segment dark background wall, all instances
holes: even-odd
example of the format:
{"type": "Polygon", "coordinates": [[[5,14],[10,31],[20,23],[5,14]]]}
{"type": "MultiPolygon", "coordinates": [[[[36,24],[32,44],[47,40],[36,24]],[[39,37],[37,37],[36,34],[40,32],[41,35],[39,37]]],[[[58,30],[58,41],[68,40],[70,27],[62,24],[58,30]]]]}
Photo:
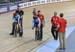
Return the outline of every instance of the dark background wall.
{"type": "Polygon", "coordinates": [[[33,1],[37,1],[35,0],[0,0],[0,4],[2,4],[14,2],[26,2],[33,1]]]}

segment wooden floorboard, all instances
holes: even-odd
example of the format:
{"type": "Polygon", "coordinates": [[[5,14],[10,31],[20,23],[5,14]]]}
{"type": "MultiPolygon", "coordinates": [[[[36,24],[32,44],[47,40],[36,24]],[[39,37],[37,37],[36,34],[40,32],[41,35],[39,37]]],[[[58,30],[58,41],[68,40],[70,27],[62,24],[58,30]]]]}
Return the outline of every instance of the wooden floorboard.
{"type": "Polygon", "coordinates": [[[52,39],[51,30],[50,32],[51,26],[51,21],[50,23],[51,16],[54,14],[52,13],[56,11],[57,13],[58,11],[58,16],[60,12],[63,12],[65,16],[63,17],[67,19],[68,23],[67,27],[68,26],[74,26],[75,24],[75,1],[72,2],[55,3],[49,4],[44,5],[36,6],[28,8],[25,8],[23,9],[25,13],[23,17],[23,25],[24,29],[22,30],[24,30],[24,34],[22,38],[18,37],[16,38],[12,36],[9,35],[9,34],[11,31],[12,19],[12,15],[14,12],[15,11],[3,14],[0,14],[0,52],[27,52],[31,51],[35,49],[35,51],[33,52],[37,52],[36,51],[40,46],[41,45],[43,44],[41,43],[48,41],[50,39],[52,39]],[[41,41],[35,41],[34,38],[35,37],[34,32],[32,29],[32,12],[33,8],[36,8],[37,10],[41,10],[41,12],[45,15],[45,19],[46,23],[44,29],[43,41],[39,42],[41,41]]]}

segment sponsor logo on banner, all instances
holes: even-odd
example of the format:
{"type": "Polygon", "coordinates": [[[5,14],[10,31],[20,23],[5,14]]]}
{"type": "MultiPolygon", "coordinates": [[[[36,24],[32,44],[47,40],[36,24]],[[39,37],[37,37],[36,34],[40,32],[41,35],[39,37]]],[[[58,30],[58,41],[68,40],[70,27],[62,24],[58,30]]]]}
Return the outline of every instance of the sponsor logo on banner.
{"type": "Polygon", "coordinates": [[[40,1],[37,1],[37,5],[41,4],[40,3],[40,1]]]}
{"type": "Polygon", "coordinates": [[[62,0],[41,0],[43,1],[38,0],[40,1],[35,1],[23,3],[15,4],[17,5],[8,5],[4,7],[0,8],[0,13],[3,12],[5,12],[10,11],[15,9],[19,6],[21,8],[33,6],[43,4],[56,2],[62,2],[62,0]]]}
{"type": "Polygon", "coordinates": [[[57,0],[57,2],[60,2],[62,0],[57,0]]]}
{"type": "Polygon", "coordinates": [[[35,3],[37,2],[32,2],[33,5],[37,4],[35,3]]]}
{"type": "Polygon", "coordinates": [[[55,2],[57,0],[52,0],[52,2],[55,2]]]}
{"type": "Polygon", "coordinates": [[[17,9],[17,5],[15,5],[8,7],[11,9],[9,10],[13,10],[17,9]]]}
{"type": "Polygon", "coordinates": [[[5,12],[7,12],[7,7],[2,7],[4,8],[0,8],[0,13],[5,12]]]}
{"type": "Polygon", "coordinates": [[[33,6],[37,4],[37,2],[35,0],[33,3],[32,1],[33,6]]]}
{"type": "Polygon", "coordinates": [[[24,3],[24,6],[27,6],[27,3],[24,3]]]}
{"type": "Polygon", "coordinates": [[[41,3],[45,3],[45,1],[41,1],[41,3]]]}
{"type": "Polygon", "coordinates": [[[28,6],[31,6],[31,2],[28,2],[28,6]]]}
{"type": "Polygon", "coordinates": [[[44,1],[40,1],[40,4],[46,4],[42,2],[44,1]]]}
{"type": "Polygon", "coordinates": [[[19,6],[21,8],[25,7],[24,6],[24,3],[20,3],[19,6]]]}
{"type": "Polygon", "coordinates": [[[47,3],[50,3],[52,1],[48,0],[47,1],[47,3]]]}

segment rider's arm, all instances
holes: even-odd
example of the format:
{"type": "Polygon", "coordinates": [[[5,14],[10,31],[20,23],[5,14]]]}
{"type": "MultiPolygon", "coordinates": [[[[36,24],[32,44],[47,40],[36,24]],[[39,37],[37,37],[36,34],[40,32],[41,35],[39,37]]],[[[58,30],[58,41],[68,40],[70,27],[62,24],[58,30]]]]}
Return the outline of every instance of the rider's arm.
{"type": "Polygon", "coordinates": [[[13,16],[12,19],[12,23],[15,22],[15,16],[13,16]]]}
{"type": "Polygon", "coordinates": [[[34,18],[32,21],[32,27],[34,27],[34,18]]]}
{"type": "Polygon", "coordinates": [[[21,18],[18,14],[18,24],[20,24],[20,18],[21,18]]]}
{"type": "Polygon", "coordinates": [[[41,22],[39,18],[38,17],[39,22],[38,26],[40,29],[41,22]]]}

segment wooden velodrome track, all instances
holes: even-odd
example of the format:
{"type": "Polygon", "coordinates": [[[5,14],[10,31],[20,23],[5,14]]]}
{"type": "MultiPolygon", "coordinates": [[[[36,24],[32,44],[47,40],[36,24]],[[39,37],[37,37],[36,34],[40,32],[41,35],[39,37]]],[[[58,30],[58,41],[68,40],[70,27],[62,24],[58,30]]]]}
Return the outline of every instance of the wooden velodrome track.
{"type": "Polygon", "coordinates": [[[75,24],[75,1],[70,1],[72,2],[68,2],[56,3],[48,4],[44,5],[36,6],[28,8],[25,8],[23,9],[25,13],[23,17],[23,26],[24,34],[22,38],[18,37],[16,38],[12,36],[9,35],[9,34],[11,31],[12,19],[12,15],[14,11],[12,12],[7,13],[3,14],[0,14],[0,52],[28,52],[33,51],[31,52],[36,52],[36,51],[42,44],[47,42],[48,40],[52,39],[51,30],[50,32],[51,26],[51,24],[50,19],[53,14],[54,11],[58,12],[58,16],[59,15],[61,11],[62,12],[64,13],[64,17],[67,19],[68,23],[67,27],[68,26],[74,26],[75,24]],[[32,29],[32,12],[33,8],[37,8],[37,10],[41,10],[41,12],[45,15],[45,19],[46,23],[44,29],[43,41],[35,41],[34,38],[35,38],[34,31],[32,29]],[[32,50],[36,49],[35,50],[35,51],[32,50]]]}

